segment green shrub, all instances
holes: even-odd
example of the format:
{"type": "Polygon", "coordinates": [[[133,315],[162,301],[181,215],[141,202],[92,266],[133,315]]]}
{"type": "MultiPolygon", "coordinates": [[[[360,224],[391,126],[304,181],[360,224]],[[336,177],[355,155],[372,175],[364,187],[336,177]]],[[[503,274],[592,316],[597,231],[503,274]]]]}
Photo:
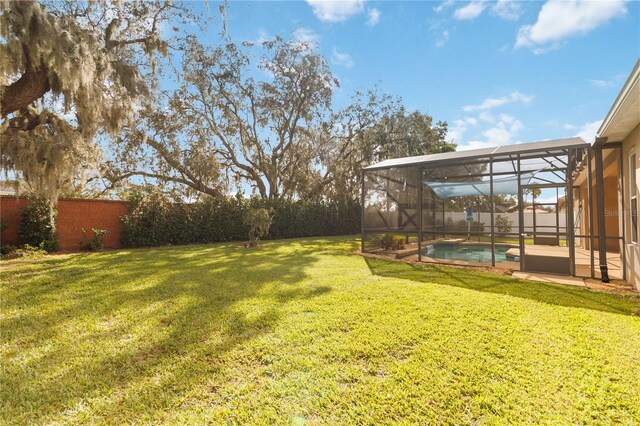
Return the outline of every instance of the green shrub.
{"type": "Polygon", "coordinates": [[[169,233],[165,227],[166,216],[166,201],[158,195],[153,195],[145,196],[141,194],[135,194],[129,199],[128,210],[128,214],[122,217],[123,227],[122,242],[124,246],[131,247],[143,247],[164,245],[169,243],[169,233]]]}
{"type": "Polygon", "coordinates": [[[4,260],[8,260],[20,258],[37,258],[45,256],[48,252],[41,247],[36,247],[26,244],[21,247],[6,245],[2,247],[1,258],[4,260]]]}
{"type": "Polygon", "coordinates": [[[49,252],[41,246],[36,247],[26,244],[23,246],[15,250],[14,253],[17,258],[37,258],[45,256],[49,252]]]}
{"type": "Polygon", "coordinates": [[[22,246],[28,245],[32,247],[38,247],[49,252],[55,252],[58,248],[58,242],[55,227],[56,209],[51,205],[49,201],[41,198],[31,198],[27,207],[22,209],[19,233],[19,244],[22,246]]]}
{"type": "Polygon", "coordinates": [[[249,227],[249,246],[254,247],[258,245],[260,238],[268,234],[271,225],[273,220],[272,216],[269,210],[265,208],[249,208],[245,215],[245,220],[249,227]]]}
{"type": "Polygon", "coordinates": [[[511,232],[513,223],[506,215],[497,215],[495,221],[495,225],[499,233],[504,234],[511,232]]]}
{"type": "Polygon", "coordinates": [[[235,240],[243,240],[247,237],[248,227],[245,221],[245,214],[248,207],[248,200],[243,199],[241,196],[226,198],[207,197],[202,201],[191,205],[192,217],[192,226],[195,237],[193,242],[202,243],[221,242],[235,240]]]}
{"type": "Polygon", "coordinates": [[[192,222],[192,216],[189,206],[182,203],[166,203],[164,207],[164,214],[163,225],[165,229],[165,244],[178,245],[189,244],[195,242],[194,228],[192,222]]]}
{"type": "Polygon", "coordinates": [[[285,238],[315,236],[346,235],[360,233],[360,204],[353,200],[338,201],[290,200],[278,200],[274,201],[264,200],[259,200],[260,206],[273,209],[273,223],[268,238],[278,239],[285,238]]]}
{"type": "Polygon", "coordinates": [[[93,251],[102,249],[104,246],[103,237],[109,233],[109,231],[104,229],[98,229],[92,228],[93,237],[89,238],[85,229],[81,228],[84,238],[80,243],[81,250],[88,251],[93,251]]]}
{"type": "MultiPolygon", "coordinates": [[[[14,251],[17,248],[13,245],[9,244],[2,244],[2,242],[3,238],[0,238],[0,256],[4,257],[6,255],[14,251]]],[[[9,226],[7,222],[0,219],[0,233],[4,232],[9,226]]]]}
{"type": "Polygon", "coordinates": [[[124,226],[122,242],[125,247],[139,247],[172,244],[212,243],[217,242],[246,240],[250,228],[245,219],[248,210],[265,208],[271,212],[272,222],[268,233],[260,239],[276,239],[315,236],[356,234],[360,229],[360,204],[356,201],[265,200],[257,198],[246,199],[240,195],[224,198],[206,197],[201,201],[192,204],[174,203],[156,194],[152,195],[136,194],[129,199],[129,213],[122,218],[124,226]]]}
{"type": "Polygon", "coordinates": [[[389,234],[376,235],[372,240],[371,243],[375,247],[381,248],[385,250],[403,250],[406,246],[405,241],[405,237],[397,235],[389,234]]]}
{"type": "Polygon", "coordinates": [[[12,254],[19,248],[17,246],[10,244],[4,244],[0,245],[0,257],[4,259],[9,258],[11,258],[12,254]]]}

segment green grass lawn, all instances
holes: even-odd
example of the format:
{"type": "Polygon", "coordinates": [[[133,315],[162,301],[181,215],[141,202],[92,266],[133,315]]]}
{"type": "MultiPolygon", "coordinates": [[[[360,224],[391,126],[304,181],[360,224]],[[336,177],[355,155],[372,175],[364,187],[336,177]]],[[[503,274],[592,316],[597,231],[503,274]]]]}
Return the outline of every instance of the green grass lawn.
{"type": "Polygon", "coordinates": [[[535,283],[475,271],[365,259],[351,253],[358,243],[355,237],[265,242],[262,248],[246,250],[238,243],[55,256],[33,261],[14,261],[1,264],[1,347],[0,424],[121,423],[357,424],[409,423],[472,424],[640,424],[640,321],[638,300],[566,286],[535,283]]]}

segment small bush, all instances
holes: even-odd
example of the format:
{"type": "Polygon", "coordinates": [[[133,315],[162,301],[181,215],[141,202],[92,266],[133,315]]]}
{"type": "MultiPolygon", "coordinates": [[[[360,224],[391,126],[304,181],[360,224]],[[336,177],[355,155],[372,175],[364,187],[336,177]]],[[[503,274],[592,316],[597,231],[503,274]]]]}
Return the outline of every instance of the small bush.
{"type": "Polygon", "coordinates": [[[405,241],[405,237],[391,234],[382,234],[384,235],[377,236],[373,239],[372,244],[376,247],[381,248],[385,250],[403,250],[406,246],[405,241]]]}
{"type": "Polygon", "coordinates": [[[505,234],[511,232],[513,223],[506,215],[497,215],[495,221],[495,225],[497,229],[498,233],[505,234]]]}
{"type": "MultiPolygon", "coordinates": [[[[2,238],[0,238],[0,256],[3,258],[10,253],[14,251],[17,247],[11,244],[2,244],[2,238]]],[[[0,219],[0,234],[10,226],[7,222],[0,219]]]]}
{"type": "Polygon", "coordinates": [[[273,221],[271,213],[268,209],[262,208],[255,209],[251,208],[246,213],[245,219],[249,227],[249,246],[254,247],[258,245],[260,238],[268,234],[271,225],[273,221]]]}
{"type": "Polygon", "coordinates": [[[49,201],[41,198],[31,198],[27,207],[22,209],[19,233],[19,242],[20,246],[37,247],[52,253],[58,249],[58,243],[55,228],[56,209],[51,205],[49,201]]]}
{"type": "Polygon", "coordinates": [[[48,253],[44,248],[40,247],[36,247],[26,244],[23,247],[17,248],[14,247],[13,250],[3,253],[2,258],[6,260],[21,258],[39,258],[44,256],[48,253]]]}
{"type": "Polygon", "coordinates": [[[0,257],[3,259],[8,259],[13,258],[13,254],[18,248],[17,246],[10,244],[2,244],[4,245],[0,245],[0,257]]]}
{"type": "Polygon", "coordinates": [[[89,238],[85,229],[81,228],[82,232],[84,236],[84,240],[80,242],[80,246],[81,250],[86,251],[95,251],[104,248],[103,237],[109,233],[109,231],[104,229],[98,229],[92,228],[93,237],[89,238]]]}

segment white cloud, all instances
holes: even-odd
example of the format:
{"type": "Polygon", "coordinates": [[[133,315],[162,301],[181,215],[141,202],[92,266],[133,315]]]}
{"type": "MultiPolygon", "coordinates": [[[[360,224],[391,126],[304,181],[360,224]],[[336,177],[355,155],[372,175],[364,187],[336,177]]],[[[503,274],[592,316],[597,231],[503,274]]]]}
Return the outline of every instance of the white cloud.
{"type": "Polygon", "coordinates": [[[572,124],[568,123],[566,124],[564,124],[563,127],[566,130],[574,130],[578,127],[572,124]]]}
{"type": "Polygon", "coordinates": [[[516,0],[498,0],[491,9],[491,13],[503,19],[510,20],[518,20],[522,13],[522,3],[516,0]]]}
{"type": "Polygon", "coordinates": [[[501,114],[500,120],[497,125],[484,131],[482,134],[486,139],[488,143],[494,146],[499,146],[511,144],[513,141],[513,137],[524,127],[521,122],[513,117],[506,114],[501,114]]]}
{"type": "Polygon", "coordinates": [[[463,151],[475,149],[480,149],[492,147],[495,147],[496,145],[490,141],[474,140],[472,140],[457,146],[456,150],[459,151],[463,151]]]}
{"type": "Polygon", "coordinates": [[[463,118],[453,121],[448,133],[449,141],[455,142],[458,146],[458,150],[476,149],[506,145],[517,143],[516,138],[524,126],[520,120],[509,114],[502,112],[498,113],[492,110],[516,102],[525,104],[529,103],[534,97],[515,91],[503,97],[488,97],[481,104],[464,106],[462,110],[467,113],[472,113],[463,118]],[[471,140],[465,141],[463,137],[468,132],[471,140]]]}
{"type": "Polygon", "coordinates": [[[581,34],[585,34],[617,16],[623,15],[627,12],[626,5],[627,0],[593,1],[565,0],[548,0],[541,8],[536,22],[532,25],[523,26],[519,29],[515,47],[528,47],[534,49],[534,53],[542,53],[549,48],[557,47],[559,42],[568,37],[581,34]]]}
{"type": "Polygon", "coordinates": [[[437,13],[440,13],[454,4],[455,0],[445,0],[437,6],[432,9],[437,13]]]}
{"type": "Polygon", "coordinates": [[[453,126],[449,127],[447,135],[450,142],[454,142],[459,143],[466,132],[467,128],[467,123],[463,120],[459,119],[454,121],[453,126]]]}
{"type": "Polygon", "coordinates": [[[332,55],[331,60],[334,64],[339,65],[345,66],[347,68],[351,68],[356,64],[352,58],[349,54],[344,52],[340,52],[335,46],[332,51],[332,55]]]}
{"type": "MultiPolygon", "coordinates": [[[[506,145],[514,143],[514,139],[524,127],[523,123],[516,118],[508,114],[503,113],[496,117],[490,115],[491,121],[482,118],[468,117],[461,119],[455,120],[448,133],[449,140],[458,144],[457,150],[463,150],[476,149],[506,145]],[[470,127],[479,127],[484,129],[473,139],[469,141],[464,141],[462,136],[470,130],[470,127]],[[481,138],[476,137],[481,136],[481,138]]],[[[484,114],[484,111],[479,114],[484,114]]]]}
{"type": "Polygon", "coordinates": [[[443,47],[448,41],[449,39],[449,32],[448,30],[444,30],[441,34],[436,41],[435,46],[439,48],[443,47]]]}
{"type": "Polygon", "coordinates": [[[471,20],[475,19],[480,16],[487,6],[487,3],[483,1],[474,1],[462,7],[455,10],[453,17],[458,20],[471,20]]]}
{"type": "Polygon", "coordinates": [[[337,1],[333,0],[306,0],[308,4],[312,7],[314,13],[321,21],[328,22],[341,22],[346,20],[355,15],[359,14],[364,11],[365,0],[343,0],[337,1]]]}
{"type": "Polygon", "coordinates": [[[485,130],[482,134],[485,139],[475,139],[463,143],[459,143],[457,149],[461,151],[472,149],[477,149],[500,146],[507,145],[514,143],[513,137],[518,133],[513,131],[502,122],[501,122],[496,126],[485,130]]]}
{"type": "Polygon", "coordinates": [[[486,111],[481,111],[478,117],[482,122],[491,123],[495,123],[496,119],[494,115],[493,115],[489,112],[485,110],[486,111]]]}
{"type": "Polygon", "coordinates": [[[297,29],[292,32],[293,40],[298,43],[303,44],[307,46],[312,49],[318,48],[320,44],[320,35],[312,30],[307,28],[302,27],[297,29]]]}
{"type": "Polygon", "coordinates": [[[477,126],[479,122],[477,118],[473,117],[467,117],[463,119],[458,119],[454,121],[453,125],[448,129],[448,140],[458,143],[461,143],[463,137],[469,127],[477,126]]]}
{"type": "Polygon", "coordinates": [[[581,138],[588,142],[594,142],[597,132],[603,121],[604,120],[598,120],[590,123],[587,123],[581,127],[579,132],[575,135],[581,138]]]}
{"type": "Polygon", "coordinates": [[[370,26],[375,26],[379,21],[381,13],[380,12],[377,8],[373,8],[368,10],[368,16],[367,25],[370,26]]]}
{"type": "Polygon", "coordinates": [[[527,104],[534,98],[531,96],[525,95],[519,92],[512,92],[510,95],[497,98],[488,98],[484,100],[481,104],[475,105],[468,105],[463,107],[463,111],[467,112],[480,111],[488,111],[494,108],[502,106],[510,103],[519,102],[527,104]]]}
{"type": "Polygon", "coordinates": [[[615,81],[609,80],[588,79],[590,80],[586,80],[591,84],[591,86],[598,88],[603,88],[614,87],[617,85],[615,81]]]}
{"type": "Polygon", "coordinates": [[[522,124],[519,120],[514,117],[507,114],[500,114],[499,118],[502,123],[504,123],[509,126],[509,128],[512,133],[516,133],[523,128],[522,124]]]}

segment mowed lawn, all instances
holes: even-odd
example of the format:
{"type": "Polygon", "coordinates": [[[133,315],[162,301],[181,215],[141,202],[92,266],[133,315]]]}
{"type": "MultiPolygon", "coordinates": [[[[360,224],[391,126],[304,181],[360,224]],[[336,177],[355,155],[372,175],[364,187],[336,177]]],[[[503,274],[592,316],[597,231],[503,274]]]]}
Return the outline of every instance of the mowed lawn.
{"type": "Polygon", "coordinates": [[[637,299],[564,286],[534,283],[486,273],[441,267],[425,267],[363,258],[351,253],[358,243],[354,236],[265,242],[260,249],[245,249],[238,243],[55,256],[31,261],[1,263],[1,345],[0,424],[126,423],[229,424],[374,424],[397,423],[481,424],[640,424],[640,306],[637,299]]]}

